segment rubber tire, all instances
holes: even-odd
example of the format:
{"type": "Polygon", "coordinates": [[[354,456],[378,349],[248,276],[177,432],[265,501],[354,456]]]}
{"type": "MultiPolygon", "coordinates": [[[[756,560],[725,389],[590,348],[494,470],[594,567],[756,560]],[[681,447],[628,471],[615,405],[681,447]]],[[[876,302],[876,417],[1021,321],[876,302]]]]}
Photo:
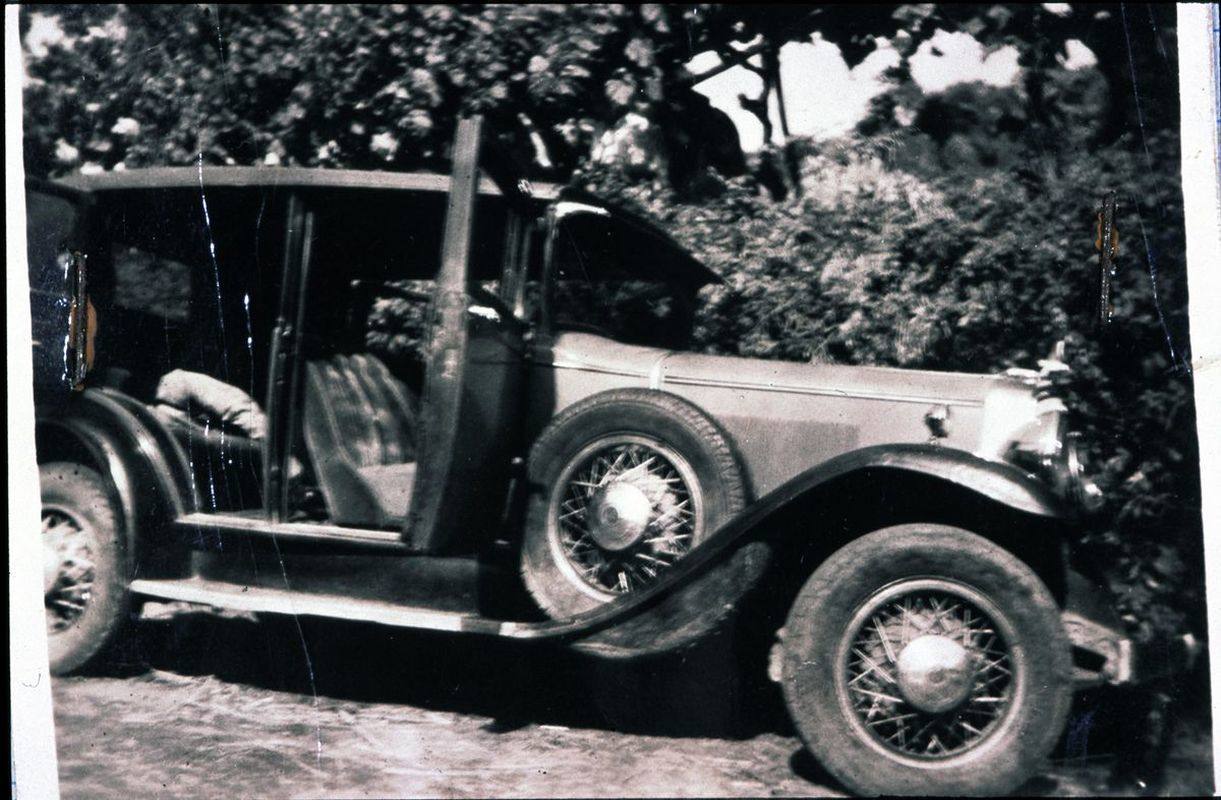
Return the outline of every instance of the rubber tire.
{"type": "Polygon", "coordinates": [[[133,605],[128,589],[125,539],[121,523],[122,515],[112,497],[108,482],[95,470],[70,462],[51,462],[39,466],[42,503],[63,506],[92,528],[97,551],[94,558],[95,575],[91,597],[76,624],[59,634],[48,631],[48,659],[52,675],[66,675],[94,666],[104,659],[129,624],[133,605]]]}
{"type": "Polygon", "coordinates": [[[1041,770],[1064,729],[1071,702],[1071,650],[1056,603],[1044,583],[1017,557],[982,537],[964,530],[937,524],[906,524],[879,530],[853,541],[833,554],[811,576],[798,593],[783,630],[782,690],[791,717],[804,743],[826,769],[852,791],[864,795],[988,795],[1010,793],[1041,770]],[[1019,641],[1009,643],[1011,652],[1025,649],[1027,665],[1023,688],[1025,698],[1009,724],[963,755],[917,767],[882,754],[858,734],[838,702],[832,662],[842,634],[858,609],[878,590],[898,580],[935,576],[966,584],[990,599],[1007,617],[1019,641]]]}
{"type": "Polygon", "coordinates": [[[693,404],[672,394],[648,389],[617,389],[595,394],[565,409],[544,430],[533,445],[528,462],[529,493],[522,550],[521,572],[526,588],[542,610],[553,619],[566,619],[602,604],[570,584],[557,563],[548,542],[547,519],[551,489],[575,455],[594,440],[617,434],[641,434],[661,440],[688,459],[704,497],[704,536],[714,531],[744,508],[747,490],[736,453],[720,428],[693,404]]]}

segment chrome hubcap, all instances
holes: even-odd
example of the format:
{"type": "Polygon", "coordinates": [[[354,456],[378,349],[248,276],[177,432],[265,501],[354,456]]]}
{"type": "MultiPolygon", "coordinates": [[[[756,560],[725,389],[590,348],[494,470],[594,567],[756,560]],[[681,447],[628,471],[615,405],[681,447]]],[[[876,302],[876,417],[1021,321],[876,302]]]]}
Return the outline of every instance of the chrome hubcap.
{"type": "Polygon", "coordinates": [[[42,537],[44,552],[44,598],[49,632],[55,633],[70,627],[82,616],[91,597],[95,573],[94,556],[89,528],[66,510],[44,506],[42,517],[42,537]]]}
{"type": "Polygon", "coordinates": [[[937,578],[901,582],[880,592],[862,606],[847,629],[841,645],[838,673],[840,699],[853,723],[882,751],[919,758],[943,758],[958,755],[976,746],[1000,726],[1013,707],[1019,669],[1008,644],[1014,636],[1001,612],[986,598],[966,586],[937,578]]]}
{"type": "Polygon", "coordinates": [[[917,637],[900,652],[897,661],[898,685],[903,697],[912,705],[924,712],[939,713],[956,707],[970,695],[975,670],[967,649],[957,641],[946,636],[929,634],[917,637]]]}
{"type": "Polygon", "coordinates": [[[589,533],[598,546],[613,552],[622,551],[638,543],[646,532],[653,515],[653,504],[639,485],[625,480],[617,480],[596,490],[593,494],[588,509],[589,533]]]}
{"type": "Polygon", "coordinates": [[[650,584],[694,546],[703,530],[702,500],[693,470],[683,457],[662,442],[645,436],[619,435],[596,441],[577,454],[558,481],[552,497],[549,536],[562,571],[581,592],[604,601],[650,584]]]}

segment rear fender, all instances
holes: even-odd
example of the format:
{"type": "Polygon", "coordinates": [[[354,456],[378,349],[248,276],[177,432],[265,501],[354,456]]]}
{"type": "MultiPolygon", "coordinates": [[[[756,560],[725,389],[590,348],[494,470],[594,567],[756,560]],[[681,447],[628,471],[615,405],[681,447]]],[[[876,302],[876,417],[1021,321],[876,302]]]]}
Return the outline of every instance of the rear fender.
{"type": "Polygon", "coordinates": [[[757,628],[769,635],[780,625],[797,590],[826,557],[859,535],[900,522],[935,522],[967,528],[1015,552],[1039,574],[1058,597],[1063,595],[1065,562],[1064,524],[1072,518],[1070,511],[1048,488],[1017,468],[933,445],[890,445],[857,450],[809,469],[758,501],[720,529],[648,592],[626,597],[604,608],[617,612],[576,646],[609,657],[628,657],[686,648],[736,618],[740,628],[757,628]]]}
{"type": "Polygon", "coordinates": [[[89,389],[72,397],[69,403],[55,413],[36,416],[36,443],[38,462],[73,461],[94,468],[110,482],[113,497],[120,511],[132,577],[168,577],[181,574],[186,567],[186,549],[161,536],[174,518],[200,507],[186,457],[170,434],[140,402],[112,389],[89,389]]]}

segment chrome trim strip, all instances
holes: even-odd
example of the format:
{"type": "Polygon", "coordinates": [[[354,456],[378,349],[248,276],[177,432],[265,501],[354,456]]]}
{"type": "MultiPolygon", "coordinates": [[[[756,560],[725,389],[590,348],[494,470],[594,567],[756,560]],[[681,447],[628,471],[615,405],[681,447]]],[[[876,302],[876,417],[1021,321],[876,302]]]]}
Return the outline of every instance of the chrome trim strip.
{"type": "Polygon", "coordinates": [[[827,389],[786,384],[763,383],[665,375],[656,375],[657,385],[653,385],[655,371],[659,373],[663,360],[671,354],[668,353],[653,364],[649,372],[641,372],[601,367],[568,361],[536,362],[538,366],[548,366],[558,369],[567,369],[648,380],[651,388],[660,388],[662,384],[686,385],[719,388],[754,390],[781,393],[836,397],[846,399],[883,400],[906,403],[946,405],[959,407],[980,408],[984,406],[984,400],[952,399],[928,396],[879,393],[855,392],[839,389],[827,389]]]}
{"type": "Polygon", "coordinates": [[[847,399],[881,400],[921,404],[932,404],[965,407],[982,408],[984,404],[983,400],[947,399],[940,397],[879,393],[855,392],[839,389],[826,389],[786,384],[765,384],[754,382],[667,376],[666,382],[671,384],[701,386],[717,388],[744,389],[781,393],[800,394],[837,397],[847,399]]]}
{"type": "Polygon", "coordinates": [[[630,371],[626,370],[602,367],[587,364],[557,360],[550,362],[536,362],[537,365],[561,369],[574,370],[642,379],[648,379],[649,376],[647,372],[630,371]]]}
{"type": "Polygon", "coordinates": [[[400,531],[350,528],[317,523],[276,522],[263,518],[251,518],[232,515],[195,512],[178,517],[174,522],[175,526],[206,527],[288,539],[397,546],[407,550],[400,531]]]}
{"type": "Polygon", "coordinates": [[[664,383],[665,379],[663,365],[667,358],[672,355],[673,351],[667,351],[658,356],[652,365],[649,372],[649,389],[660,390],[664,383]]]}

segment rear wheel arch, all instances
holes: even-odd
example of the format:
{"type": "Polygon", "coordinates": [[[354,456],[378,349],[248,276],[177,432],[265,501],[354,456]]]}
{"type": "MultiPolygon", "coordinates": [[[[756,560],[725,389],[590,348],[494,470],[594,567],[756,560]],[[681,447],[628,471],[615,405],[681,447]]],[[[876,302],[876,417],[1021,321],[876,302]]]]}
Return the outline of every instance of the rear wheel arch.
{"type": "Polygon", "coordinates": [[[183,498],[172,495],[180,491],[170,478],[160,473],[133,433],[117,422],[109,425],[93,416],[67,414],[61,417],[40,419],[36,424],[36,447],[38,464],[66,462],[79,464],[98,473],[107,485],[124,535],[129,578],[139,571],[141,577],[181,573],[185,565],[185,550],[179,547],[150,547],[150,537],[165,532],[183,498]]]}
{"type": "Polygon", "coordinates": [[[130,467],[125,464],[117,443],[103,433],[70,418],[37,420],[35,431],[37,461],[39,465],[61,462],[77,464],[95,471],[106,483],[120,517],[120,524],[130,540],[134,535],[134,524],[138,516],[135,487],[130,479],[130,467]]]}

